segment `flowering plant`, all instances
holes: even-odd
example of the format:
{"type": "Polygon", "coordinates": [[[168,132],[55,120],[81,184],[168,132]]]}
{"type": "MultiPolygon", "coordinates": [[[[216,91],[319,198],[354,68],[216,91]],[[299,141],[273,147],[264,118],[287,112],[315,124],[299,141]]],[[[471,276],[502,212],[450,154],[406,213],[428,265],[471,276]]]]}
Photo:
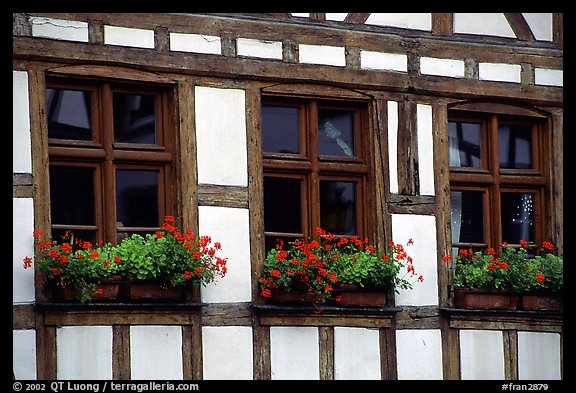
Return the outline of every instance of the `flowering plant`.
{"type": "MultiPolygon", "coordinates": [[[[93,293],[101,291],[97,286],[100,281],[118,273],[121,261],[111,244],[100,242],[96,245],[90,242],[77,239],[68,231],[64,235],[61,242],[50,240],[42,241],[43,235],[42,231],[36,229],[33,233],[36,252],[35,261],[41,274],[49,281],[63,287],[70,285],[78,289],[78,296],[81,301],[89,301],[93,293]]],[[[26,256],[24,260],[24,269],[32,267],[32,258],[26,256]]]]}
{"type": "MultiPolygon", "coordinates": [[[[365,239],[364,242],[354,235],[350,238],[336,236],[317,227],[316,232],[321,241],[311,240],[307,243],[301,240],[289,242],[286,250],[281,240],[275,248],[269,251],[264,262],[264,269],[260,279],[261,297],[268,298],[272,297],[271,289],[279,288],[285,291],[301,288],[305,290],[307,299],[315,303],[321,303],[333,298],[333,291],[338,284],[357,284],[362,287],[367,286],[374,286],[386,291],[397,290],[397,288],[412,289],[413,277],[417,276],[412,263],[412,258],[407,254],[402,245],[389,242],[387,250],[379,251],[365,239]],[[406,269],[404,275],[400,275],[402,268],[406,269]]],[[[423,281],[423,276],[418,276],[417,281],[423,281]]],[[[413,244],[411,239],[407,245],[413,244]]]]}
{"type": "MultiPolygon", "coordinates": [[[[520,247],[510,247],[505,243],[500,256],[498,256],[493,248],[488,248],[484,251],[475,251],[463,248],[459,250],[454,267],[454,285],[458,288],[506,289],[516,293],[542,292],[551,293],[560,293],[563,287],[563,260],[553,253],[554,247],[550,242],[544,241],[540,248],[540,254],[530,258],[527,250],[531,248],[527,241],[520,240],[520,247]]],[[[453,261],[452,255],[446,254],[443,258],[444,263],[449,267],[453,261]]]]}
{"type": "MultiPolygon", "coordinates": [[[[49,240],[42,241],[42,231],[34,231],[36,253],[35,259],[39,272],[48,280],[62,287],[71,285],[79,290],[79,300],[83,302],[91,300],[93,294],[102,291],[97,287],[101,281],[115,275],[137,280],[158,280],[164,285],[206,284],[215,280],[217,276],[224,277],[227,271],[226,265],[227,259],[216,256],[217,251],[222,248],[219,242],[212,243],[212,239],[208,236],[195,237],[191,231],[180,232],[174,224],[174,216],[166,216],[160,230],[153,234],[140,235],[136,234],[124,239],[116,246],[101,242],[96,245],[89,242],[76,239],[67,231],[61,242],[49,240]]],[[[24,268],[31,268],[33,259],[27,256],[24,260],[24,268]]]]}
{"type": "Polygon", "coordinates": [[[206,284],[215,280],[217,276],[224,277],[227,271],[226,265],[227,259],[216,256],[217,251],[221,249],[221,244],[217,242],[213,243],[210,236],[195,237],[191,230],[186,230],[183,234],[174,224],[175,220],[173,216],[166,216],[160,230],[153,234],[142,235],[134,234],[122,240],[115,250],[117,254],[123,261],[120,270],[123,275],[140,280],[159,280],[163,284],[173,286],[191,284],[206,284]]]}

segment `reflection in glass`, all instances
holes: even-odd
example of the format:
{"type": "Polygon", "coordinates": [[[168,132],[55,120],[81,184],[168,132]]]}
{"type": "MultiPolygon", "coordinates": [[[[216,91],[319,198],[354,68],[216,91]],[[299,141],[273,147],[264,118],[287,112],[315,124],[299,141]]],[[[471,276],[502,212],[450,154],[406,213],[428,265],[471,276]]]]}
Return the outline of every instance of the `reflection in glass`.
{"type": "Polygon", "coordinates": [[[320,183],[320,223],[322,228],[329,232],[340,235],[350,235],[357,234],[356,221],[356,196],[355,192],[356,186],[356,182],[344,181],[330,181],[322,180],[320,183]]]}
{"type": "Polygon", "coordinates": [[[449,151],[449,166],[469,167],[478,168],[482,166],[481,159],[481,124],[476,123],[454,122],[448,122],[449,151]]]}
{"type": "Polygon", "coordinates": [[[286,178],[264,177],[264,221],[265,231],[269,232],[302,233],[301,210],[301,187],[302,179],[286,178]]]}
{"type": "Polygon", "coordinates": [[[95,225],[94,180],[94,168],[90,167],[78,167],[50,166],[50,188],[51,218],[52,224],[77,225],[95,225]]]}
{"type": "Polygon", "coordinates": [[[158,193],[158,175],[157,171],[145,170],[116,170],[116,210],[118,227],[155,227],[159,226],[158,193]]]}
{"type": "Polygon", "coordinates": [[[48,123],[48,138],[55,138],[75,140],[92,140],[91,119],[91,95],[89,91],[83,91],[46,88],[46,107],[48,123]]]}
{"type": "Polygon", "coordinates": [[[263,106],[262,111],[262,139],[263,151],[269,153],[283,153],[298,154],[300,151],[300,147],[299,108],[295,107],[263,106]]]}
{"type": "Polygon", "coordinates": [[[115,142],[152,144],[156,143],[155,97],[150,95],[114,93],[113,97],[114,115],[114,130],[115,142]]]}
{"type": "Polygon", "coordinates": [[[534,241],[535,227],[534,229],[535,213],[535,193],[521,193],[503,192],[501,195],[501,201],[502,241],[512,244],[519,244],[519,240],[524,240],[529,242],[534,241]]]}
{"type": "Polygon", "coordinates": [[[483,193],[476,191],[450,191],[451,207],[451,217],[452,243],[484,243],[484,223],[483,193]]]}
{"type": "Polygon", "coordinates": [[[319,130],[318,134],[319,142],[319,154],[326,156],[338,156],[351,157],[355,156],[354,125],[354,112],[348,111],[336,110],[318,109],[318,124],[319,130]]]}
{"type": "Polygon", "coordinates": [[[499,160],[501,168],[520,169],[528,169],[532,168],[532,127],[529,125],[500,125],[498,128],[498,140],[499,160]]]}

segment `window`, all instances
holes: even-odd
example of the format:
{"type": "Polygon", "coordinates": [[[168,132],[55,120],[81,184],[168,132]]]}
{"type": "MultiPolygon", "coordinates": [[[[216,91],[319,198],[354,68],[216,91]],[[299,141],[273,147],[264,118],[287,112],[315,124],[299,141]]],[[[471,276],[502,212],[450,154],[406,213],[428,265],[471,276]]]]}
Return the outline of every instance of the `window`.
{"type": "Polygon", "coordinates": [[[366,109],[364,105],[317,100],[285,100],[263,99],[262,116],[262,141],[264,176],[264,224],[267,250],[273,247],[277,239],[287,241],[314,236],[314,228],[319,226],[328,231],[343,236],[364,236],[368,225],[366,215],[366,193],[369,171],[366,143],[366,109]]]}
{"type": "Polygon", "coordinates": [[[486,114],[456,110],[450,112],[448,125],[449,147],[451,219],[453,253],[460,247],[485,248],[490,246],[498,250],[504,242],[515,247],[522,240],[538,244],[542,241],[545,230],[544,214],[545,208],[545,191],[547,184],[545,165],[544,132],[545,123],[542,119],[535,117],[501,114],[486,114]]]}
{"type": "Polygon", "coordinates": [[[172,188],[173,142],[168,119],[169,96],[168,91],[160,88],[91,81],[73,81],[48,78],[46,93],[46,114],[48,125],[51,227],[53,237],[61,236],[66,230],[71,230],[77,238],[94,241],[99,240],[115,243],[131,233],[149,233],[159,228],[161,219],[165,214],[172,214],[173,193],[172,188]]]}

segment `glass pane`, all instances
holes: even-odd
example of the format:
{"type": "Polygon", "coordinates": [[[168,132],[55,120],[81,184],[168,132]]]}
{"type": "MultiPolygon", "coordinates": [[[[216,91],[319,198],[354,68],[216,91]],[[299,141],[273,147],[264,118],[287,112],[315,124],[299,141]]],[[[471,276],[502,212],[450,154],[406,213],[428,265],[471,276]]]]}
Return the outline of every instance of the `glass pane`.
{"type": "Polygon", "coordinates": [[[454,122],[448,122],[449,150],[449,166],[469,167],[478,168],[482,166],[481,159],[481,125],[476,123],[454,122]]]}
{"type": "Polygon", "coordinates": [[[484,215],[483,196],[483,192],[473,191],[450,191],[451,205],[451,217],[452,243],[484,243],[484,225],[483,221],[484,215]]]}
{"type": "Polygon", "coordinates": [[[519,244],[519,240],[524,240],[530,242],[535,240],[535,209],[534,205],[535,201],[535,193],[522,193],[502,192],[501,197],[502,241],[513,244],[519,244]]]}
{"type": "Polygon", "coordinates": [[[114,93],[113,97],[114,113],[114,128],[115,142],[152,144],[156,144],[155,96],[149,95],[114,93]]]}
{"type": "Polygon", "coordinates": [[[159,226],[158,196],[158,175],[157,171],[143,170],[116,170],[116,218],[118,227],[155,227],[159,226]]]}
{"type": "Polygon", "coordinates": [[[265,231],[270,232],[298,233],[302,233],[301,208],[301,189],[302,179],[265,177],[264,180],[264,217],[265,231]]]}
{"type": "Polygon", "coordinates": [[[356,196],[355,192],[356,186],[356,182],[344,181],[326,181],[320,181],[320,221],[322,229],[335,234],[342,235],[350,235],[357,234],[356,221],[356,196]]]}
{"type": "Polygon", "coordinates": [[[46,107],[48,123],[48,138],[55,138],[77,140],[92,140],[91,119],[91,93],[87,91],[82,91],[46,88],[46,107]]]}
{"type": "Polygon", "coordinates": [[[354,125],[354,112],[348,111],[319,109],[318,113],[319,141],[319,155],[351,157],[355,156],[354,125]]]}
{"type": "Polygon", "coordinates": [[[520,169],[528,169],[532,168],[532,127],[529,125],[500,125],[498,128],[498,138],[499,160],[501,168],[520,169]]]}
{"type": "Polygon", "coordinates": [[[76,167],[50,166],[50,188],[51,218],[52,224],[77,225],[95,225],[95,211],[94,168],[90,167],[76,167]]]}
{"type": "MultiPolygon", "coordinates": [[[[96,231],[86,230],[69,229],[73,237],[73,243],[77,240],[86,241],[90,242],[94,245],[102,239],[96,239],[96,231]]],[[[61,229],[52,229],[52,239],[59,241],[61,241],[67,230],[61,229]]],[[[67,239],[68,242],[71,239],[67,239]]]]}
{"type": "Polygon", "coordinates": [[[295,107],[263,106],[262,111],[262,127],[263,151],[270,153],[283,153],[298,154],[300,150],[299,108],[295,107]]]}

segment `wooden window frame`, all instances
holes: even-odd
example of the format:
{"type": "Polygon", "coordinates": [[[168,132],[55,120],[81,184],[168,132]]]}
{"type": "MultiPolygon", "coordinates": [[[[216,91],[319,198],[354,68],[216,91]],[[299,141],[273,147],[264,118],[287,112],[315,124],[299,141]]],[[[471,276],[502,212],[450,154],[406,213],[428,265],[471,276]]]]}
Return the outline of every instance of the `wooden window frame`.
{"type": "MultiPolygon", "coordinates": [[[[96,239],[116,244],[119,231],[116,224],[116,169],[127,169],[152,170],[158,171],[158,227],[142,228],[124,227],[132,233],[152,232],[160,228],[163,215],[175,215],[175,202],[176,192],[174,184],[175,178],[174,168],[176,161],[176,135],[169,131],[173,129],[171,116],[174,105],[170,86],[153,83],[120,81],[104,78],[61,77],[48,75],[46,79],[46,89],[51,88],[90,91],[92,99],[91,105],[92,113],[91,122],[93,141],[85,141],[48,138],[49,165],[73,166],[93,166],[97,168],[94,181],[95,207],[96,239]],[[156,96],[155,111],[156,137],[155,144],[127,143],[115,143],[114,138],[114,129],[112,97],[115,92],[134,94],[148,94],[156,96]]],[[[51,229],[82,229],[75,226],[55,224],[51,222],[51,229]]]]}
{"type": "MultiPolygon", "coordinates": [[[[528,110],[511,106],[508,111],[505,105],[481,103],[468,106],[449,108],[448,121],[469,122],[483,123],[481,140],[482,146],[482,158],[486,160],[479,168],[455,167],[450,165],[450,189],[457,191],[464,190],[485,191],[488,197],[485,198],[484,225],[485,243],[471,245],[477,248],[493,247],[499,253],[502,249],[501,194],[505,192],[519,192],[534,193],[536,202],[534,214],[535,219],[534,236],[534,244],[541,244],[548,232],[548,225],[545,221],[547,205],[546,200],[547,191],[550,181],[548,174],[547,165],[549,161],[546,147],[550,142],[546,127],[546,117],[528,110]],[[508,169],[499,167],[498,134],[498,126],[504,124],[523,124],[532,126],[532,169],[508,169]]],[[[457,248],[470,245],[453,241],[452,247],[457,248]]],[[[516,244],[508,244],[512,246],[520,246],[516,244]]]]}
{"type": "Polygon", "coordinates": [[[373,222],[365,212],[370,211],[369,197],[369,185],[374,174],[370,162],[373,154],[368,143],[370,139],[369,124],[369,102],[343,99],[339,100],[323,97],[303,97],[271,96],[263,95],[262,106],[292,106],[300,108],[300,154],[272,153],[262,152],[263,177],[303,178],[302,203],[302,233],[294,234],[264,231],[264,237],[282,236],[300,238],[318,238],[314,230],[320,223],[320,180],[351,181],[358,183],[355,191],[356,203],[356,235],[362,237],[367,236],[373,222]],[[318,131],[318,109],[354,111],[354,131],[355,157],[321,156],[319,152],[318,131]]]}

